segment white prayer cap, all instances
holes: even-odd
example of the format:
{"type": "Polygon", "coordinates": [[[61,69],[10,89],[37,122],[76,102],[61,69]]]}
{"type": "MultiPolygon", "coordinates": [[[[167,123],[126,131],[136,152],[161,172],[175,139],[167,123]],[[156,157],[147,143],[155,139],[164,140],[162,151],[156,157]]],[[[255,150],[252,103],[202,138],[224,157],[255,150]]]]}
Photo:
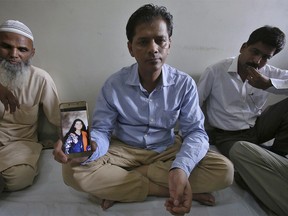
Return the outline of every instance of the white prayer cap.
{"type": "Polygon", "coordinates": [[[26,25],[19,21],[15,20],[8,20],[1,24],[0,27],[0,32],[11,32],[19,34],[24,36],[34,41],[33,35],[31,31],[26,25]]]}

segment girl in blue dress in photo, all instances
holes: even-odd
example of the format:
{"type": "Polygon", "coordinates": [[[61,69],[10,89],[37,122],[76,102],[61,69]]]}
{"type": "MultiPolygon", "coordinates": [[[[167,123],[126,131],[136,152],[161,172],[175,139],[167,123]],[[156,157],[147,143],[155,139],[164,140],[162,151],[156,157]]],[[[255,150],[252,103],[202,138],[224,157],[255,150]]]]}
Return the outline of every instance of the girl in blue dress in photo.
{"type": "Polygon", "coordinates": [[[84,123],[81,119],[75,119],[71,127],[67,133],[66,134],[64,138],[65,154],[78,153],[89,150],[88,141],[88,135],[86,127],[84,123]]]}

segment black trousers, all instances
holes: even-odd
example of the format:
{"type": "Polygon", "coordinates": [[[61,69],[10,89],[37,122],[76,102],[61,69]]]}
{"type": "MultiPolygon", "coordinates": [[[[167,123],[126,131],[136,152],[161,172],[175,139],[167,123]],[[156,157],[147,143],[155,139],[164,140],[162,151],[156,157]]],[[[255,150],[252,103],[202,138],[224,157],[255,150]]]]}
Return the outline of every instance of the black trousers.
{"type": "Polygon", "coordinates": [[[253,143],[259,145],[272,139],[274,139],[273,146],[269,149],[277,154],[284,155],[288,154],[288,98],[287,98],[279,102],[266,108],[262,114],[258,117],[255,124],[252,128],[244,130],[232,131],[228,131],[215,128],[210,132],[211,139],[216,146],[220,151],[223,154],[229,158],[229,152],[232,146],[238,142],[236,141],[245,141],[253,143]]]}

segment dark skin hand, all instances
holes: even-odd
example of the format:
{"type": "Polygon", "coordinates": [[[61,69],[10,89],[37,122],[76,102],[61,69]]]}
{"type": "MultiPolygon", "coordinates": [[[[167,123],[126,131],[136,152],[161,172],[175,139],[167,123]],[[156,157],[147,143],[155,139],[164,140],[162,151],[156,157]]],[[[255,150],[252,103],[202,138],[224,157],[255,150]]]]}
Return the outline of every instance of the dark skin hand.
{"type": "Polygon", "coordinates": [[[2,85],[0,83],[0,100],[3,104],[4,106],[6,111],[8,111],[10,108],[10,113],[14,113],[16,110],[16,109],[20,107],[18,100],[13,94],[12,92],[2,85]]]}
{"type": "MultiPolygon", "coordinates": [[[[69,163],[73,165],[79,165],[83,162],[87,160],[89,157],[89,156],[74,158],[68,158],[66,154],[62,151],[62,146],[63,144],[61,140],[60,139],[54,144],[54,148],[53,152],[54,158],[57,162],[65,164],[69,163]]],[[[91,147],[93,152],[96,150],[97,146],[96,142],[92,141],[91,143],[91,147]]]]}
{"type": "Polygon", "coordinates": [[[166,200],[165,204],[166,210],[170,212],[173,215],[183,215],[190,212],[190,211],[192,204],[192,190],[186,174],[184,171],[178,168],[174,168],[176,169],[172,169],[169,173],[169,191],[170,197],[166,200]]]}
{"type": "Polygon", "coordinates": [[[250,66],[248,66],[246,70],[247,70],[247,79],[249,84],[256,88],[265,90],[266,89],[272,86],[272,84],[270,78],[265,76],[257,71],[258,70],[250,66]]]}

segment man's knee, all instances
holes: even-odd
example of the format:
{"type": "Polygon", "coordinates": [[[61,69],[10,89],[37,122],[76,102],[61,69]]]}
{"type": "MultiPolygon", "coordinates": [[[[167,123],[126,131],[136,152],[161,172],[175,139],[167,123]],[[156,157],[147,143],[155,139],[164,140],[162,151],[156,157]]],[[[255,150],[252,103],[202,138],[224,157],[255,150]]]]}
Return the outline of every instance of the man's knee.
{"type": "Polygon", "coordinates": [[[3,179],[4,177],[5,186],[4,190],[9,191],[15,191],[23,189],[33,184],[33,181],[37,173],[35,169],[29,165],[18,165],[11,167],[3,171],[2,173],[3,179]]]}
{"type": "Polygon", "coordinates": [[[228,158],[223,156],[221,159],[223,161],[222,164],[222,176],[223,178],[222,183],[223,183],[222,187],[224,188],[229,186],[233,183],[234,177],[234,168],[233,164],[228,158]]]}
{"type": "Polygon", "coordinates": [[[197,193],[210,192],[218,190],[225,188],[229,186],[233,183],[234,175],[234,169],[233,165],[230,160],[226,157],[218,153],[210,150],[207,154],[192,172],[190,178],[189,177],[194,192],[197,193]],[[213,180],[211,183],[211,178],[213,180]]]}
{"type": "Polygon", "coordinates": [[[237,158],[239,155],[243,154],[244,151],[246,151],[245,148],[245,143],[247,142],[243,141],[237,141],[239,142],[235,142],[234,146],[230,149],[229,153],[229,157],[232,161],[233,163],[233,160],[237,158]]]}
{"type": "Polygon", "coordinates": [[[251,160],[256,157],[258,153],[257,148],[261,148],[260,147],[252,143],[245,141],[237,141],[234,146],[230,149],[229,153],[229,157],[231,161],[232,161],[234,165],[237,164],[242,163],[245,161],[247,162],[251,160]]]}

